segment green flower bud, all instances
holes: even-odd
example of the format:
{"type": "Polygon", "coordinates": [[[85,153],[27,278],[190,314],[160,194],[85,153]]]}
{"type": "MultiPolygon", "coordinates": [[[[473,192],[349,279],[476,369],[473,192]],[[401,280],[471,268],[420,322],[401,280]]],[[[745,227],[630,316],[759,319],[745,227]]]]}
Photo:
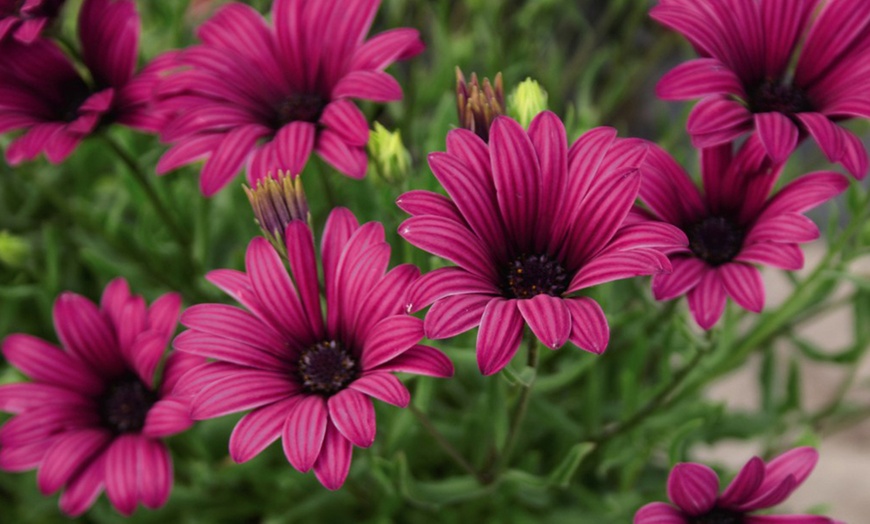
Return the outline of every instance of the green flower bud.
{"type": "Polygon", "coordinates": [[[534,79],[528,78],[520,83],[509,97],[508,108],[508,113],[518,121],[522,126],[527,128],[536,115],[548,109],[547,102],[548,96],[545,90],[534,79]]]}
{"type": "Polygon", "coordinates": [[[4,230],[0,232],[0,262],[11,267],[21,267],[29,253],[30,248],[26,241],[21,237],[15,236],[4,230]]]}
{"type": "Polygon", "coordinates": [[[375,177],[391,184],[398,182],[406,178],[410,171],[410,154],[403,144],[400,131],[396,130],[392,132],[376,121],[368,143],[368,149],[370,156],[373,161],[370,168],[375,177]]]}

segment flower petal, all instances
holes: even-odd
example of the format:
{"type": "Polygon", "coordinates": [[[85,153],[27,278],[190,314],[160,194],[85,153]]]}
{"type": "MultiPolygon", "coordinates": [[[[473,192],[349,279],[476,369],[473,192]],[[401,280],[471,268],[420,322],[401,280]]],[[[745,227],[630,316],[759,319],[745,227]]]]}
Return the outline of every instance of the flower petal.
{"type": "Polygon", "coordinates": [[[458,267],[443,267],[430,272],[420,277],[413,285],[409,293],[407,308],[412,313],[422,309],[445,297],[468,294],[490,294],[495,295],[499,293],[499,289],[489,281],[458,267]]]}
{"type": "Polygon", "coordinates": [[[298,395],[257,408],[246,415],[236,425],[230,437],[229,446],[230,457],[237,463],[243,463],[252,459],[281,436],[286,422],[291,412],[303,397],[298,395]]]}
{"type": "Polygon", "coordinates": [[[760,272],[756,267],[741,263],[727,263],[717,268],[717,272],[727,294],[740,306],[750,311],[758,313],[763,309],[765,298],[764,284],[760,272]]]}
{"type": "Polygon", "coordinates": [[[513,357],[520,346],[524,322],[517,306],[517,301],[498,298],[489,301],[482,316],[476,347],[479,368],[482,374],[491,375],[503,369],[513,357]]]}
{"type": "Polygon", "coordinates": [[[596,354],[601,354],[605,351],[609,341],[610,332],[606,317],[599,304],[591,298],[581,297],[564,300],[571,316],[571,332],[569,340],[581,349],[596,354]]]}
{"type": "Polygon", "coordinates": [[[353,389],[344,389],[328,399],[329,418],[342,435],[355,445],[364,448],[369,447],[374,441],[376,433],[375,411],[372,403],[368,396],[353,389]]]}
{"type": "Polygon", "coordinates": [[[334,425],[329,425],[325,436],[321,453],[313,467],[316,476],[323,486],[330,490],[338,490],[343,484],[349,471],[352,457],[353,447],[352,443],[343,436],[334,425]]]}
{"type": "Polygon", "coordinates": [[[150,438],[159,438],[174,435],[182,432],[193,426],[193,421],[190,416],[190,407],[189,403],[170,398],[165,398],[156,402],[147,413],[145,424],[142,430],[143,435],[150,438]]]}
{"type": "Polygon", "coordinates": [[[674,466],[669,476],[667,488],[669,498],[682,510],[691,516],[698,516],[708,511],[714,506],[719,491],[719,478],[711,468],[700,464],[690,463],[681,463],[674,466]]]}
{"type": "Polygon", "coordinates": [[[687,294],[689,309],[694,319],[702,329],[708,330],[717,322],[724,312],[727,298],[721,279],[716,271],[709,271],[704,274],[697,286],[687,294]]]}
{"type": "Polygon", "coordinates": [[[633,524],[685,524],[686,520],[684,514],[677,509],[667,504],[660,502],[655,502],[643,506],[634,516],[633,524]]]}
{"type": "Polygon", "coordinates": [[[138,492],[137,481],[140,474],[138,467],[139,441],[141,437],[129,433],[118,436],[109,447],[106,453],[106,489],[108,497],[113,506],[123,515],[129,517],[136,510],[138,492]]]}
{"type": "Polygon", "coordinates": [[[108,431],[93,429],[84,429],[76,431],[70,431],[63,434],[56,439],[48,450],[38,471],[37,480],[40,491],[46,495],[52,494],[66,484],[80,468],[102,451],[112,439],[108,431]]]}
{"type": "Polygon", "coordinates": [[[363,370],[368,370],[390,360],[418,343],[423,337],[423,321],[415,317],[404,315],[397,315],[382,320],[375,325],[364,342],[361,357],[361,366],[363,370]]]}
{"type": "Polygon", "coordinates": [[[33,336],[22,334],[13,334],[4,339],[2,345],[2,353],[8,361],[27,376],[39,382],[43,382],[86,394],[100,394],[104,388],[103,381],[78,359],[50,344],[33,336]]]}
{"type": "Polygon", "coordinates": [[[71,353],[101,372],[111,376],[122,373],[126,366],[117,348],[117,342],[111,328],[95,304],[81,296],[68,292],[62,294],[55,302],[53,315],[56,331],[65,348],[71,353]]]}
{"type": "Polygon", "coordinates": [[[331,97],[335,99],[348,98],[354,98],[379,102],[390,102],[402,99],[402,89],[398,82],[390,75],[381,71],[370,71],[354,71],[344,76],[333,89],[331,97]]]}
{"type": "Polygon", "coordinates": [[[528,325],[537,338],[543,342],[549,349],[557,349],[564,345],[567,341],[572,331],[572,318],[563,298],[540,294],[530,299],[517,301],[517,307],[528,325]]]}
{"type": "Polygon", "coordinates": [[[402,354],[370,371],[398,372],[445,378],[453,376],[454,372],[453,364],[447,356],[439,350],[426,345],[417,345],[402,354]]]}
{"type": "Polygon", "coordinates": [[[704,262],[692,256],[677,256],[671,258],[672,268],[671,273],[659,273],[653,276],[652,283],[652,291],[655,298],[660,301],[670,300],[685,294],[695,287],[700,281],[704,274],[709,270],[709,266],[704,262]]]}
{"type": "Polygon", "coordinates": [[[227,414],[255,408],[285,399],[298,393],[300,389],[286,374],[250,369],[236,375],[227,377],[207,385],[194,398],[191,405],[191,418],[198,420],[202,420],[221,416],[227,414]]]}
{"type": "Polygon", "coordinates": [[[379,372],[375,372],[364,375],[353,382],[348,387],[351,389],[396,406],[401,407],[407,407],[410,401],[410,394],[408,390],[400,380],[390,373],[379,372]]]}
{"type": "Polygon", "coordinates": [[[443,339],[452,337],[469,330],[479,325],[485,309],[490,302],[499,298],[490,295],[470,294],[447,296],[436,301],[427,313],[424,323],[425,338],[436,339],[443,339]]]}
{"type": "Polygon", "coordinates": [[[730,94],[745,97],[745,94],[742,83],[735,73],[719,60],[712,58],[700,58],[683,63],[669,71],[659,82],[656,87],[656,95],[663,100],[689,100],[701,98],[709,95],[730,94]]]}
{"type": "Polygon", "coordinates": [[[798,144],[799,134],[798,128],[789,117],[781,113],[770,112],[768,113],[755,113],[754,119],[757,132],[766,151],[773,162],[778,164],[786,161],[798,144]]]}
{"type": "Polygon", "coordinates": [[[292,466],[301,472],[307,472],[313,467],[319,456],[323,447],[328,424],[328,414],[326,402],[321,396],[312,395],[310,396],[303,396],[293,408],[285,422],[282,435],[282,444],[285,455],[292,466]]]}
{"type": "Polygon", "coordinates": [[[761,484],[764,477],[764,473],[765,463],[758,457],[753,457],[741,469],[737,476],[733,479],[720,498],[718,504],[722,507],[730,508],[738,506],[748,501],[753,495],[761,484]]]}

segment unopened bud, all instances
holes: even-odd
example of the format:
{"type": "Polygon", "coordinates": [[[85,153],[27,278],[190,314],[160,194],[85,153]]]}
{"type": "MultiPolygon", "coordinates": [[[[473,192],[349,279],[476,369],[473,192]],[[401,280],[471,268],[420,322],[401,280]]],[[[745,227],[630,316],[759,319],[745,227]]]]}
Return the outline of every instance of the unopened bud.
{"type": "Polygon", "coordinates": [[[508,109],[508,113],[518,121],[522,126],[527,128],[535,117],[540,113],[547,110],[547,104],[548,96],[545,90],[534,79],[528,78],[520,83],[509,97],[508,109]]]}
{"type": "Polygon", "coordinates": [[[7,231],[0,231],[0,262],[10,267],[18,267],[22,266],[29,252],[29,246],[25,240],[20,237],[12,235],[7,231]]]}
{"type": "Polygon", "coordinates": [[[457,66],[456,70],[457,82],[457,104],[460,126],[474,132],[484,140],[488,142],[490,125],[497,116],[505,114],[505,97],[501,72],[496,75],[493,84],[485,77],[481,85],[476,74],[472,72],[471,81],[467,82],[461,71],[457,66]]]}
{"type": "Polygon", "coordinates": [[[400,131],[396,130],[392,132],[376,121],[368,144],[368,150],[373,161],[372,168],[377,177],[388,183],[396,183],[407,177],[410,169],[410,154],[403,144],[400,131]]]}
{"type": "Polygon", "coordinates": [[[301,220],[307,223],[309,219],[309,208],[299,176],[294,177],[288,172],[279,171],[277,179],[269,175],[257,181],[254,189],[244,186],[247,195],[252,207],[257,223],[266,237],[280,253],[286,254],[284,233],[287,225],[296,220],[301,220]]]}

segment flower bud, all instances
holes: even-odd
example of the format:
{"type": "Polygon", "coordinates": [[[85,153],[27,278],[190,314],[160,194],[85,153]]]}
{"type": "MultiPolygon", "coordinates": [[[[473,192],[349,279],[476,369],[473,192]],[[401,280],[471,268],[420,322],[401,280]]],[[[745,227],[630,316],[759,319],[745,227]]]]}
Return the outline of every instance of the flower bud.
{"type": "Polygon", "coordinates": [[[523,127],[528,128],[532,120],[540,113],[548,109],[547,102],[548,96],[545,90],[534,79],[528,78],[520,83],[509,97],[508,113],[518,121],[523,127]]]}
{"type": "Polygon", "coordinates": [[[373,161],[370,165],[373,173],[376,177],[390,184],[401,181],[407,177],[410,169],[410,154],[404,146],[399,129],[391,132],[376,121],[368,143],[369,154],[373,161]]]}
{"type": "Polygon", "coordinates": [[[26,241],[22,238],[11,234],[7,231],[0,231],[0,262],[10,267],[21,267],[29,252],[29,246],[26,241]]]}
{"type": "Polygon", "coordinates": [[[252,207],[256,221],[266,237],[280,253],[286,254],[284,233],[287,225],[296,220],[302,220],[307,223],[309,219],[309,208],[299,176],[292,176],[289,172],[279,171],[277,179],[269,175],[257,181],[254,189],[244,186],[247,195],[252,207]]]}
{"type": "Polygon", "coordinates": [[[457,103],[460,126],[474,132],[486,142],[489,137],[489,129],[493,121],[497,116],[505,114],[505,98],[501,72],[497,74],[493,84],[485,77],[481,86],[476,73],[472,73],[471,81],[467,82],[461,71],[457,66],[456,70],[457,82],[457,103]]]}

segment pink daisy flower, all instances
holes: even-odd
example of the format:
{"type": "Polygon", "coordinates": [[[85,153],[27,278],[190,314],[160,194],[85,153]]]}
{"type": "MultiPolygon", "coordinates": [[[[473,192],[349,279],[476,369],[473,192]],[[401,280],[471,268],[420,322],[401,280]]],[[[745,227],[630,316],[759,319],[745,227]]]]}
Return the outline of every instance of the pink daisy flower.
{"type": "Polygon", "coordinates": [[[776,506],[789,497],[807,478],[817,463],[818,454],[813,448],[803,447],[786,452],[768,463],[756,456],[748,461],[724,492],[719,496],[720,481],[717,474],[707,466],[695,463],[679,463],[671,471],[667,485],[668,497],[674,505],[658,502],[645,505],[635,515],[633,524],[836,524],[834,520],[826,517],[811,515],[751,515],[756,511],[776,506]]]}
{"type": "Polygon", "coordinates": [[[170,57],[159,59],[136,75],[140,21],[133,0],[85,0],[78,21],[83,61],[90,72],[91,82],[82,78],[75,65],[54,42],[40,38],[27,46],[13,41],[5,46],[0,58],[0,133],[22,130],[23,134],[12,142],[6,152],[6,160],[13,165],[33,159],[43,151],[51,163],[60,163],[70,155],[81,141],[101,126],[115,122],[144,131],[155,132],[162,124],[162,119],[148,107],[159,70],[170,57]]]}
{"type": "Polygon", "coordinates": [[[492,123],[488,144],[470,131],[456,128],[447,135],[447,152],[429,154],[429,166],[450,197],[426,191],[412,191],[400,197],[397,205],[413,216],[400,226],[398,233],[415,246],[453,262],[458,266],[438,269],[417,280],[410,294],[409,311],[417,311],[432,304],[425,320],[426,337],[434,339],[447,338],[479,326],[477,356],[481,372],[487,375],[500,371],[518,350],[525,324],[548,348],[555,349],[570,341],[581,348],[598,354],[605,350],[610,332],[602,309],[593,299],[581,296],[583,290],[605,282],[669,270],[670,265],[660,246],[686,246],[686,238],[678,229],[661,223],[623,225],[637,196],[640,183],[638,167],[646,154],[647,144],[641,140],[617,139],[615,129],[600,128],[587,132],[569,148],[563,123],[552,112],[545,112],[536,117],[527,131],[509,117],[499,117],[492,123]]]}
{"type": "Polygon", "coordinates": [[[773,165],[756,139],[750,139],[732,159],[732,146],[728,144],[702,151],[703,192],[699,191],[687,173],[661,148],[652,145],[642,167],[643,179],[639,197],[652,213],[639,215],[640,221],[659,220],[674,224],[685,232],[689,240],[689,249],[670,253],[673,273],[654,275],[651,289],[657,300],[668,300],[687,295],[690,313],[703,329],[710,329],[722,315],[729,295],[740,307],[759,313],[764,305],[764,287],[757,263],[789,270],[802,269],[804,261],[799,245],[819,238],[818,227],[802,214],[837,195],[849,186],[844,176],[831,172],[819,172],[806,175],[788,184],[771,196],[771,191],[782,169],[782,165],[773,165]]]}
{"type": "Polygon", "coordinates": [[[390,252],[381,223],[359,225],[348,209],[336,208],[330,214],[322,238],[321,255],[327,311],[324,321],[313,236],[305,221],[295,219],[286,227],[285,238],[292,280],[277,252],[264,237],[251,240],[246,255],[247,274],[232,269],[209,272],[208,279],[246,307],[248,311],[222,304],[195,305],[184,312],[180,322],[189,328],[173,341],[177,350],[216,359],[182,377],[176,392],[192,395],[192,418],[207,419],[252,409],[236,426],[229,441],[230,456],[240,464],[251,459],[280,437],[288,462],[302,473],[313,469],[320,482],[331,491],[341,487],[349,471],[353,446],[368,447],[374,442],[376,427],[373,398],[404,408],[411,401],[409,392],[393,373],[402,372],[441,377],[451,376],[454,368],[445,355],[433,348],[418,344],[423,336],[422,320],[404,314],[406,289],[420,273],[414,265],[403,264],[386,273],[390,252]]]}
{"type": "Polygon", "coordinates": [[[377,0],[275,0],[272,9],[272,27],[251,7],[235,2],[221,8],[197,33],[202,43],[182,52],[177,62],[179,70],[163,82],[158,91],[165,109],[178,115],[162,131],[161,140],[174,144],[157,165],[160,175],[183,165],[207,159],[200,176],[200,189],[208,197],[221,190],[246,164],[249,184],[280,170],[300,174],[313,151],[339,171],[354,178],[363,178],[367,167],[368,122],[351,98],[385,102],[402,99],[402,88],[384,69],[396,61],[410,58],[423,50],[417,30],[401,28],[382,33],[369,40],[365,39],[381,1],[377,0]]]}
{"type": "Polygon", "coordinates": [[[24,44],[29,44],[36,40],[44,29],[58,14],[65,0],[0,0],[0,44],[8,37],[24,44]]]}
{"type": "Polygon", "coordinates": [[[784,162],[802,139],[809,135],[816,141],[831,162],[842,163],[856,178],[864,178],[868,167],[868,156],[859,138],[836,124],[844,119],[870,117],[870,2],[864,0],[661,0],[650,15],[664,25],[683,34],[703,57],[680,65],[665,76],[656,88],[659,97],[669,100],[702,99],[689,116],[688,129],[696,147],[709,147],[733,141],[746,132],[755,130],[769,156],[777,163],[784,162]]]}
{"type": "Polygon", "coordinates": [[[131,515],[139,502],[151,509],[166,503],[173,484],[172,458],[161,438],[182,432],[191,426],[188,403],[170,393],[181,374],[204,361],[199,357],[174,353],[167,358],[159,384],[154,376],[175,329],[181,301],[177,294],[165,294],[148,307],[142,297],[131,295],[125,280],[117,278],[106,287],[99,307],[80,295],[63,293],[54,304],[54,323],[63,348],[25,334],[12,334],[3,341],[2,352],[9,362],[33,381],[0,386],[0,410],[16,414],[0,428],[0,468],[9,472],[36,469],[39,489],[46,495],[63,489],[59,507],[70,516],[86,512],[105,487],[110,502],[124,515],[131,515]]]}

